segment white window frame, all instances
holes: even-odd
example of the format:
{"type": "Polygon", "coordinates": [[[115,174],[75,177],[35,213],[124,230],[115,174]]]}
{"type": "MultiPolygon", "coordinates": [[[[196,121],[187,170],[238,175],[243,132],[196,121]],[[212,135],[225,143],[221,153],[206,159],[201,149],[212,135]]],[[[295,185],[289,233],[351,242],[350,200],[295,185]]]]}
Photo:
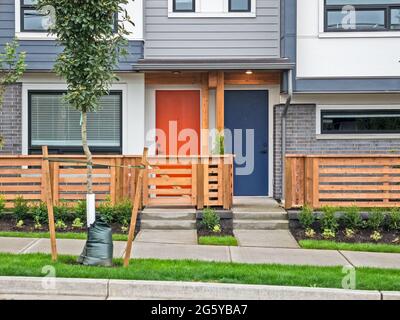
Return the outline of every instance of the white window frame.
{"type": "Polygon", "coordinates": [[[319,0],[319,11],[318,15],[319,25],[318,27],[319,31],[319,38],[400,38],[400,31],[383,31],[377,32],[373,31],[367,32],[369,31],[351,32],[325,32],[324,28],[325,26],[325,0],[319,0]]]}
{"type": "Polygon", "coordinates": [[[316,135],[317,139],[336,140],[360,140],[383,139],[400,139],[400,134],[339,134],[341,133],[333,134],[321,134],[321,112],[325,110],[378,110],[400,110],[400,105],[316,105],[316,135]]]}
{"type": "Polygon", "coordinates": [[[195,12],[173,12],[173,0],[168,0],[168,17],[171,18],[255,18],[257,9],[257,0],[251,0],[251,12],[229,12],[229,0],[213,0],[216,1],[223,1],[223,12],[202,12],[201,0],[195,0],[195,12]]]}

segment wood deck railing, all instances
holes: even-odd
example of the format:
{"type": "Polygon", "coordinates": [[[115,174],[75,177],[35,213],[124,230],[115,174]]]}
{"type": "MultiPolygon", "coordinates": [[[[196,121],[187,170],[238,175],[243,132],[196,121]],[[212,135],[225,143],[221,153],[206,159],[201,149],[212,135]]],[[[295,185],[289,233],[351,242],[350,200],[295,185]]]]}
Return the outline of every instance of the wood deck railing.
{"type": "MultiPolygon", "coordinates": [[[[146,169],[144,176],[143,193],[143,205],[148,206],[156,205],[165,206],[188,205],[200,208],[206,207],[204,206],[232,208],[233,182],[232,156],[219,156],[215,157],[182,157],[178,158],[152,157],[148,159],[151,167],[146,169]]],[[[7,207],[12,207],[15,199],[20,196],[31,202],[45,201],[46,197],[45,178],[43,160],[43,156],[16,156],[0,156],[0,194],[3,194],[7,201],[7,207]]],[[[113,203],[125,198],[134,199],[138,174],[140,169],[128,167],[140,165],[141,156],[94,156],[93,162],[102,166],[94,166],[93,179],[94,184],[93,189],[98,202],[104,201],[108,196],[113,203]]],[[[77,201],[86,199],[86,167],[82,164],[72,162],[86,159],[82,156],[50,156],[49,158],[61,158],[71,160],[71,163],[65,162],[50,162],[50,170],[54,205],[59,204],[61,200],[71,206],[77,201]]]]}
{"type": "Polygon", "coordinates": [[[356,205],[360,207],[391,207],[400,206],[400,157],[395,155],[289,155],[286,158],[286,172],[285,185],[286,195],[285,204],[286,208],[297,208],[307,205],[313,208],[320,208],[325,205],[338,206],[345,206],[356,205]]]}

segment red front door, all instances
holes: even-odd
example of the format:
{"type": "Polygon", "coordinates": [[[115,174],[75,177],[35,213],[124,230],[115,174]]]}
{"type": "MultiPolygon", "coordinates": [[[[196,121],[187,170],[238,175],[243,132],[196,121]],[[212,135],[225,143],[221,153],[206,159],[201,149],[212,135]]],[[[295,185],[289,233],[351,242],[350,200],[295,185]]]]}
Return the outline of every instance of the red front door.
{"type": "Polygon", "coordinates": [[[157,139],[157,155],[177,155],[181,156],[198,155],[200,150],[200,91],[196,90],[184,90],[172,91],[160,90],[156,92],[156,117],[157,139]]]}

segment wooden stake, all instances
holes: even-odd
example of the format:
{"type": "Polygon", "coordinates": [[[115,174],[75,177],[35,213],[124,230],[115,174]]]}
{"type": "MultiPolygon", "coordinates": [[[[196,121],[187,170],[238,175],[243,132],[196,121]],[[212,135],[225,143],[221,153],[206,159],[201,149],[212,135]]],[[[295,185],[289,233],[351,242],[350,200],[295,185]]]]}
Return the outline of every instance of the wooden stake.
{"type": "Polygon", "coordinates": [[[44,183],[45,181],[44,191],[45,189],[45,195],[47,206],[48,211],[49,233],[50,231],[51,252],[53,261],[57,261],[57,251],[56,236],[54,218],[54,210],[53,203],[52,186],[50,172],[50,167],[49,160],[47,160],[48,156],[48,147],[43,145],[42,150],[43,157],[42,166],[42,171],[45,176],[44,183]]]}
{"type": "Polygon", "coordinates": [[[127,244],[125,253],[124,264],[124,268],[129,266],[135,231],[136,227],[137,216],[141,205],[140,203],[143,183],[143,177],[145,172],[147,172],[147,168],[148,164],[147,160],[148,150],[149,149],[145,148],[143,154],[141,164],[147,167],[145,169],[141,169],[138,176],[138,180],[136,185],[136,189],[133,208],[131,217],[131,221],[129,231],[127,244]]]}

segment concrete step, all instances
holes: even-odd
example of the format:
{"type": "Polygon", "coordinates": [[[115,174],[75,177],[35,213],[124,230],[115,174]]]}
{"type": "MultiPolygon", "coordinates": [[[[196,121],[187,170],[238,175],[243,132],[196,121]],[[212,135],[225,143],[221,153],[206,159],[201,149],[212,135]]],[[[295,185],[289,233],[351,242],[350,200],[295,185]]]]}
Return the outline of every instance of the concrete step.
{"type": "Polygon", "coordinates": [[[234,220],[233,225],[234,230],[285,230],[289,229],[289,222],[286,220],[234,220]]]}
{"type": "Polygon", "coordinates": [[[141,217],[142,221],[149,220],[195,220],[196,218],[196,213],[194,212],[180,212],[182,211],[169,212],[155,211],[157,212],[148,211],[146,212],[142,212],[141,217]]]}
{"type": "Polygon", "coordinates": [[[191,230],[196,229],[196,221],[194,220],[142,220],[141,223],[141,230],[145,230],[149,229],[154,230],[191,230]]]}
{"type": "Polygon", "coordinates": [[[287,220],[288,218],[288,214],[284,211],[280,212],[237,212],[233,213],[233,218],[239,220],[287,220]]]}

